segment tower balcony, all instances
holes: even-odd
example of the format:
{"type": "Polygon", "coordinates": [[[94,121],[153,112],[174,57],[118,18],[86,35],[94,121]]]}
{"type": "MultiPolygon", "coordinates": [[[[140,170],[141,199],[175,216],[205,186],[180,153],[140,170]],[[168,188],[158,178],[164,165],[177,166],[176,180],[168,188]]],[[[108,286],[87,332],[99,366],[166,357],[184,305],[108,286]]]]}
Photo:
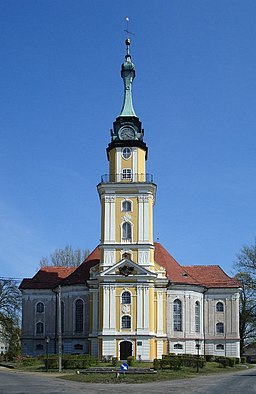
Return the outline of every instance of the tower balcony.
{"type": "Polygon", "coordinates": [[[116,183],[120,182],[125,183],[153,183],[153,175],[151,174],[142,174],[126,172],[122,172],[124,173],[116,174],[105,174],[101,176],[101,183],[116,183]]]}

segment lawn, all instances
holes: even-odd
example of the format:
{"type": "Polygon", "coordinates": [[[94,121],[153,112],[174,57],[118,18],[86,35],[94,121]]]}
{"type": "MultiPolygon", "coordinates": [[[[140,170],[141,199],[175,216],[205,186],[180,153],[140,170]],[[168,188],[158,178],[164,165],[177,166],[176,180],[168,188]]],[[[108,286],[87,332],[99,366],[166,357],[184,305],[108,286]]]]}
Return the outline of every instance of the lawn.
{"type": "MultiPolygon", "coordinates": [[[[67,373],[59,378],[68,380],[91,383],[134,383],[143,383],[160,381],[165,380],[181,379],[186,378],[198,376],[195,368],[187,367],[182,367],[182,369],[177,371],[171,370],[160,370],[153,374],[138,374],[140,375],[133,374],[129,375],[129,374],[123,375],[125,374],[120,373],[118,378],[115,373],[105,374],[98,373],[92,374],[84,374],[80,373],[72,374],[67,373]]],[[[229,372],[233,372],[246,369],[242,364],[236,365],[232,368],[228,367],[224,368],[218,364],[214,362],[208,362],[205,367],[199,371],[199,375],[217,374],[222,373],[229,372]]],[[[140,368],[139,363],[137,363],[136,368],[140,368]]],[[[149,362],[147,366],[148,369],[151,365],[149,362]]]]}

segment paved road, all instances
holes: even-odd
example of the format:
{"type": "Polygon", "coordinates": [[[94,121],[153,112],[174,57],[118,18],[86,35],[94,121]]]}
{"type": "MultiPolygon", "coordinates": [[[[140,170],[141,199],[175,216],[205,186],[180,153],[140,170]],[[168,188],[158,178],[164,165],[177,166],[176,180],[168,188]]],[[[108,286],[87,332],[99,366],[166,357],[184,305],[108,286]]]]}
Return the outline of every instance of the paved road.
{"type": "Polygon", "coordinates": [[[222,374],[217,376],[201,376],[189,379],[162,382],[146,384],[91,384],[65,381],[52,376],[47,376],[44,374],[30,373],[26,373],[0,368],[0,394],[60,394],[65,393],[74,394],[86,393],[90,394],[107,393],[128,394],[132,393],[137,394],[157,394],[161,393],[184,394],[244,394],[256,394],[256,368],[235,373],[222,374]]]}

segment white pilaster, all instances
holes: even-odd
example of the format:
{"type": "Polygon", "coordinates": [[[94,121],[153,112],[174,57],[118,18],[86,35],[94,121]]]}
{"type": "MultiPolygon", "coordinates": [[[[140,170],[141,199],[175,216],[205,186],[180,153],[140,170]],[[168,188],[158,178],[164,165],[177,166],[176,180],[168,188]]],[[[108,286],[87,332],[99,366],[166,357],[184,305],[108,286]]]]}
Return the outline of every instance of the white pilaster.
{"type": "Polygon", "coordinates": [[[105,210],[104,227],[104,242],[108,242],[109,240],[109,228],[110,230],[109,221],[109,212],[110,208],[109,204],[108,197],[105,197],[105,201],[104,202],[105,206],[105,210]]]}
{"type": "Polygon", "coordinates": [[[117,177],[116,181],[119,182],[122,180],[122,176],[121,173],[122,175],[121,160],[121,148],[118,148],[117,146],[116,151],[116,173],[117,171],[116,177],[117,177]]]}
{"type": "Polygon", "coordinates": [[[116,200],[114,196],[110,198],[110,240],[111,242],[115,242],[115,202],[116,204],[115,200],[116,200]]]}
{"type": "Polygon", "coordinates": [[[163,333],[163,296],[162,291],[157,291],[157,335],[162,335],[163,333]]]}
{"type": "Polygon", "coordinates": [[[132,163],[133,173],[133,181],[135,182],[140,181],[140,174],[138,174],[138,170],[137,157],[137,149],[138,148],[134,147],[132,149],[132,161],[133,165],[132,163]]]}
{"type": "Polygon", "coordinates": [[[92,331],[92,335],[93,335],[97,334],[98,326],[98,289],[92,289],[92,291],[93,303],[92,301],[93,306],[92,319],[93,317],[92,331]]]}
{"type": "Polygon", "coordinates": [[[138,243],[143,242],[143,227],[144,215],[143,198],[144,197],[140,196],[138,198],[138,243]]]}
{"type": "Polygon", "coordinates": [[[148,196],[145,196],[144,199],[144,229],[143,233],[144,233],[143,237],[143,241],[149,242],[149,201],[148,196]]]}
{"type": "Polygon", "coordinates": [[[144,288],[144,329],[149,330],[149,289],[146,285],[144,288]]]}
{"type": "Polygon", "coordinates": [[[109,286],[103,286],[103,331],[109,329],[109,286]]]}
{"type": "Polygon", "coordinates": [[[110,286],[110,330],[114,332],[116,331],[116,290],[115,286],[110,286]]]}
{"type": "Polygon", "coordinates": [[[142,298],[142,288],[143,287],[139,286],[137,288],[137,328],[138,334],[143,328],[143,310],[142,305],[143,307],[142,298]]]}

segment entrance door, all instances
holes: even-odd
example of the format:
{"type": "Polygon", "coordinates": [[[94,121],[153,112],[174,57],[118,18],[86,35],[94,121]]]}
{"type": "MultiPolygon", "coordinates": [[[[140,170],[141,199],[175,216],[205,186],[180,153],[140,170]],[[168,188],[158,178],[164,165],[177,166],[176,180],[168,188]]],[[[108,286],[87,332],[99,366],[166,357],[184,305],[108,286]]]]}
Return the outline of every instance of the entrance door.
{"type": "Polygon", "coordinates": [[[132,343],[128,341],[124,341],[120,343],[120,360],[127,360],[127,356],[128,357],[132,355],[132,343]]]}

